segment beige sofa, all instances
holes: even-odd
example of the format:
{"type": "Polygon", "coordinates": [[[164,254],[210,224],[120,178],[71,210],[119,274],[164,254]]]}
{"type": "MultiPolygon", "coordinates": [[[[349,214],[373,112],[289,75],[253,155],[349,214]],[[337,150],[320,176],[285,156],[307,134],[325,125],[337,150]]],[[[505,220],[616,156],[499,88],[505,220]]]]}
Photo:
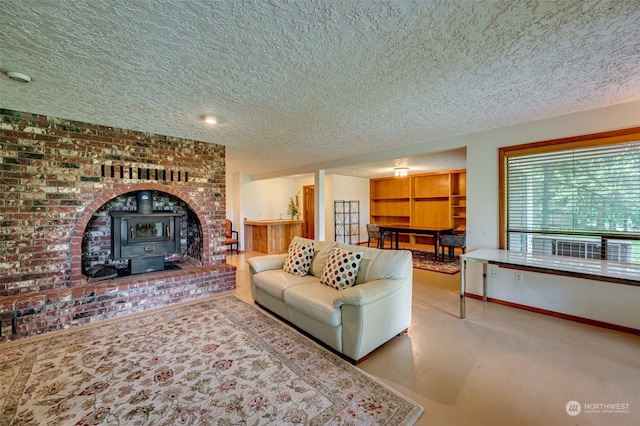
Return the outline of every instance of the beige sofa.
{"type": "MultiPolygon", "coordinates": [[[[293,324],[357,363],[372,351],[395,336],[407,330],[411,320],[412,298],[412,260],[410,251],[398,250],[386,250],[328,242],[315,241],[314,253],[308,275],[298,276],[284,272],[283,265],[287,254],[276,254],[249,258],[251,292],[256,303],[293,324]],[[362,253],[362,258],[354,286],[340,290],[321,283],[320,278],[330,251],[334,247],[362,253]]],[[[295,236],[293,241],[305,244],[312,241],[295,236]]]]}

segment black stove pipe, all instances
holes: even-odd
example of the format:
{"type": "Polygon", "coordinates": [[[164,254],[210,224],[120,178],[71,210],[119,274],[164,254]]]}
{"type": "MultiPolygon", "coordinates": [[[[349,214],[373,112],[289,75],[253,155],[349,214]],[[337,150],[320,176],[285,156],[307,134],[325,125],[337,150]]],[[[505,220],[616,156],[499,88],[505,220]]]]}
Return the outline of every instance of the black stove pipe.
{"type": "Polygon", "coordinates": [[[137,214],[149,214],[153,213],[153,200],[152,191],[148,190],[144,190],[142,191],[138,191],[136,195],[137,199],[137,214]]]}

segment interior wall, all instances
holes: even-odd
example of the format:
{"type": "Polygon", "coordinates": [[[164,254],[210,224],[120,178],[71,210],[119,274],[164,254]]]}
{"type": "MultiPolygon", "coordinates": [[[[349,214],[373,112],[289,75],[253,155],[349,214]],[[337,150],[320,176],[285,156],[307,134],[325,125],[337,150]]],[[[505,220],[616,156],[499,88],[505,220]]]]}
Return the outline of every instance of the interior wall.
{"type": "Polygon", "coordinates": [[[290,196],[294,198],[298,190],[296,179],[286,178],[276,178],[274,179],[248,182],[242,185],[243,208],[244,219],[253,220],[263,220],[284,219],[288,218],[287,213],[290,196]]]}
{"type": "Polygon", "coordinates": [[[516,270],[508,268],[501,268],[496,265],[487,265],[487,292],[493,298],[545,310],[617,325],[634,329],[640,330],[640,297],[637,286],[626,285],[572,277],[516,270]],[[523,274],[522,280],[516,279],[516,274],[523,274]]]}
{"type": "MultiPolygon", "coordinates": [[[[613,106],[496,129],[467,135],[452,139],[449,143],[454,144],[465,143],[467,147],[467,247],[469,251],[479,248],[498,248],[499,224],[499,204],[498,148],[527,143],[616,130],[640,126],[640,101],[613,106]]],[[[468,275],[467,289],[470,293],[482,294],[482,274],[480,266],[473,264],[468,275]]],[[[515,288],[513,294],[507,300],[511,299],[519,291],[515,288]]]]}
{"type": "MultiPolygon", "coordinates": [[[[314,176],[296,178],[279,178],[245,182],[241,184],[241,219],[235,228],[243,234],[241,223],[245,218],[249,220],[264,220],[288,218],[287,214],[289,199],[299,193],[301,198],[303,185],[314,185],[314,176]]],[[[334,241],[333,212],[333,200],[360,200],[360,241],[366,240],[366,225],[369,219],[369,179],[335,175],[329,175],[325,181],[325,207],[324,211],[325,229],[324,239],[328,241],[334,241]]],[[[244,236],[240,235],[242,249],[244,236]]],[[[235,205],[235,201],[230,201],[228,205],[235,205]]],[[[231,210],[227,210],[228,216],[232,214],[231,210]]],[[[237,193],[228,189],[228,193],[237,193]]],[[[299,199],[302,207],[302,198],[299,199]]]]}
{"type": "MultiPolygon", "coordinates": [[[[244,220],[263,220],[286,219],[290,218],[287,213],[290,198],[294,198],[298,194],[301,209],[302,207],[302,185],[313,184],[313,178],[278,178],[254,181],[248,178],[238,183],[234,195],[241,199],[238,207],[234,213],[237,218],[234,227],[239,233],[239,249],[244,250],[244,220]]],[[[227,215],[234,214],[228,210],[227,215]]],[[[235,201],[231,201],[232,205],[236,205],[235,201]]]]}
{"type": "Polygon", "coordinates": [[[359,243],[367,240],[366,224],[369,223],[370,213],[369,215],[370,207],[369,179],[365,178],[352,177],[339,175],[332,175],[331,178],[333,182],[333,195],[330,204],[331,212],[326,219],[327,226],[331,231],[331,240],[335,240],[333,202],[341,200],[355,201],[359,201],[359,243]]]}

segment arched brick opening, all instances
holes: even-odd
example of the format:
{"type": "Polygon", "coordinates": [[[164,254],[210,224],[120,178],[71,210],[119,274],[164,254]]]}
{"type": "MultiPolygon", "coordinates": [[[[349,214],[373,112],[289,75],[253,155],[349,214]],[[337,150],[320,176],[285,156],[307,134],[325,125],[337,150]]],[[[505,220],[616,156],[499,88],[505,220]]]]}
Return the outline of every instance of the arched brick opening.
{"type": "Polygon", "coordinates": [[[8,165],[27,182],[17,192],[12,178],[0,185],[5,201],[7,220],[6,245],[11,248],[0,282],[0,314],[15,319],[8,334],[4,323],[0,342],[28,337],[218,294],[235,289],[235,267],[226,263],[226,248],[224,244],[224,223],[226,202],[225,147],[216,144],[68,120],[19,111],[3,110],[0,115],[5,125],[0,129],[0,138],[14,158],[23,159],[8,165]],[[110,233],[99,234],[111,222],[103,216],[123,205],[125,211],[136,204],[127,193],[153,190],[158,210],[176,209],[187,214],[179,249],[187,255],[180,269],[170,269],[162,273],[123,276],[116,280],[90,280],[83,275],[83,260],[97,265],[110,255],[110,233]],[[95,250],[83,258],[83,239],[95,250]],[[28,160],[30,166],[25,169],[23,163],[28,160]]]}
{"type": "Polygon", "coordinates": [[[178,188],[155,183],[137,183],[118,186],[112,189],[106,190],[89,204],[81,214],[75,226],[71,240],[71,275],[72,283],[81,280],[82,274],[82,242],[85,231],[92,217],[101,207],[112,199],[125,194],[145,190],[160,191],[174,196],[185,202],[197,217],[202,228],[202,262],[203,266],[211,265],[212,254],[211,251],[211,236],[215,225],[208,222],[198,202],[190,197],[188,193],[178,188]]]}

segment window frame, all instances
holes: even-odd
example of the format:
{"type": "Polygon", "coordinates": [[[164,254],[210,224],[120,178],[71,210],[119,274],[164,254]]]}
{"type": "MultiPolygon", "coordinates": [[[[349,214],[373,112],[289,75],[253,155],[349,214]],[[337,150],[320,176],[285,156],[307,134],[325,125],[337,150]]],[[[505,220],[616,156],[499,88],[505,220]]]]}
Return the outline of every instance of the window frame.
{"type": "MultiPolygon", "coordinates": [[[[640,127],[629,128],[613,131],[535,142],[499,148],[499,249],[507,249],[507,243],[507,192],[506,177],[507,159],[512,157],[582,148],[619,144],[636,141],[640,141],[640,127]]],[[[606,239],[606,233],[602,233],[598,234],[594,233],[593,236],[598,235],[606,239]]],[[[628,239],[640,239],[640,236],[636,236],[632,234],[628,239]]]]}

